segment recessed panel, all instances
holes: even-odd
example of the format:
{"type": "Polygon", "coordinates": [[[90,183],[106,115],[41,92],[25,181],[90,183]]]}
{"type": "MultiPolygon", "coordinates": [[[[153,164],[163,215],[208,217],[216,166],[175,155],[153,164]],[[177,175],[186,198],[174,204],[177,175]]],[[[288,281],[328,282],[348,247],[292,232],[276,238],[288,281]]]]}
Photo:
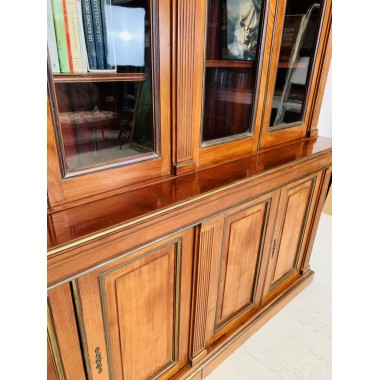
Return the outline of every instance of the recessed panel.
{"type": "Polygon", "coordinates": [[[310,198],[310,190],[311,192],[310,181],[307,184],[289,191],[283,225],[282,236],[277,256],[277,262],[276,264],[272,282],[276,282],[278,281],[296,268],[297,263],[300,240],[302,237],[302,230],[304,226],[310,198]]]}
{"type": "Polygon", "coordinates": [[[262,204],[254,208],[236,215],[232,216],[228,222],[229,226],[226,232],[224,254],[222,261],[222,267],[219,285],[218,316],[217,321],[219,324],[224,322],[249,305],[253,304],[254,294],[258,272],[258,262],[260,258],[265,220],[266,212],[266,205],[262,204]]]}

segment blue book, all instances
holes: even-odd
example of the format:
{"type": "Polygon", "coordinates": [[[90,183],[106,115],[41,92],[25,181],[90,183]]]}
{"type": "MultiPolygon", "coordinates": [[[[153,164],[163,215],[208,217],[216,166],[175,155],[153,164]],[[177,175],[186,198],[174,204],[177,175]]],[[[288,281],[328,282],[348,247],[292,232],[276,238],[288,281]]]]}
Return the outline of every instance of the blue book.
{"type": "Polygon", "coordinates": [[[112,21],[111,8],[112,10],[111,0],[101,0],[101,11],[102,21],[103,33],[104,49],[106,69],[114,69],[115,65],[106,57],[108,57],[114,54],[113,40],[111,34],[108,30],[112,21]]]}
{"type": "Polygon", "coordinates": [[[101,8],[101,0],[91,0],[92,8],[92,14],[94,35],[96,54],[97,69],[102,70],[106,68],[105,62],[104,45],[104,41],[102,21],[101,8]]]}
{"type": "Polygon", "coordinates": [[[91,0],[82,0],[82,10],[83,22],[84,34],[86,43],[88,59],[89,67],[90,70],[93,70],[97,69],[96,54],[95,41],[92,14],[91,0]]]}

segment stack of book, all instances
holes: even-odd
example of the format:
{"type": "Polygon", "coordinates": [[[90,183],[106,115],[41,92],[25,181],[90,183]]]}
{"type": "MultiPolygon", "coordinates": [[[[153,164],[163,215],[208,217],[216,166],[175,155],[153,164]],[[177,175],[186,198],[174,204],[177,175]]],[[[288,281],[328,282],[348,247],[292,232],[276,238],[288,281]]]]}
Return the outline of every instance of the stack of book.
{"type": "Polygon", "coordinates": [[[53,73],[84,73],[94,70],[115,70],[115,66],[110,64],[110,53],[109,49],[113,46],[107,34],[107,25],[110,21],[111,4],[111,0],[47,0],[47,26],[48,46],[51,65],[53,73]]]}

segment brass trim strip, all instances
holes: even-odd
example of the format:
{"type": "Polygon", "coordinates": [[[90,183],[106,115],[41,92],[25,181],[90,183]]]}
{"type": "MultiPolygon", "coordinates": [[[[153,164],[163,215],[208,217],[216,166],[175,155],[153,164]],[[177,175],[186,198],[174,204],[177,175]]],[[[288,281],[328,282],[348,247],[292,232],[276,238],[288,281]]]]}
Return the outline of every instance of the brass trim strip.
{"type": "MultiPolygon", "coordinates": [[[[128,252],[106,261],[88,269],[82,271],[63,280],[53,284],[47,288],[50,290],[75,279],[81,276],[107,265],[135,252],[139,250],[143,249],[160,241],[164,240],[195,226],[196,226],[226,212],[253,200],[282,188],[290,183],[297,181],[319,172],[327,169],[331,167],[331,165],[327,165],[323,167],[306,174],[294,180],[290,180],[283,184],[273,188],[263,194],[259,194],[244,200],[226,209],[220,211],[215,214],[209,216],[188,225],[174,232],[157,239],[153,241],[133,249],[128,252]]],[[[115,240],[112,240],[104,244],[108,244],[115,240]]],[[[101,244],[96,247],[97,249],[103,245],[101,244]]]]}
{"type": "Polygon", "coordinates": [[[194,203],[203,199],[240,185],[244,184],[268,175],[277,171],[279,172],[284,169],[300,164],[306,161],[310,161],[321,155],[324,155],[333,149],[331,148],[327,148],[329,149],[318,152],[311,156],[305,157],[277,167],[266,171],[260,174],[247,178],[242,179],[195,197],[166,208],[161,209],[144,216],[136,218],[121,224],[87,236],[55,248],[48,250],[48,257],[54,254],[64,251],[107,235],[113,233],[120,231],[134,224],[140,223],[152,218],[171,211],[177,208],[180,208],[189,204],[194,203]]]}
{"type": "Polygon", "coordinates": [[[83,351],[83,356],[85,364],[85,370],[87,378],[90,380],[92,379],[92,375],[90,362],[87,342],[85,329],[84,326],[83,315],[79,289],[78,284],[76,279],[70,282],[72,286],[71,288],[74,301],[75,313],[77,319],[80,339],[81,343],[81,347],[83,351]]]}
{"type": "Polygon", "coordinates": [[[48,298],[47,303],[47,324],[48,336],[50,344],[52,350],[52,354],[56,370],[57,370],[57,374],[60,380],[66,380],[66,378],[63,366],[59,347],[57,338],[55,332],[54,321],[49,300],[48,298]]]}

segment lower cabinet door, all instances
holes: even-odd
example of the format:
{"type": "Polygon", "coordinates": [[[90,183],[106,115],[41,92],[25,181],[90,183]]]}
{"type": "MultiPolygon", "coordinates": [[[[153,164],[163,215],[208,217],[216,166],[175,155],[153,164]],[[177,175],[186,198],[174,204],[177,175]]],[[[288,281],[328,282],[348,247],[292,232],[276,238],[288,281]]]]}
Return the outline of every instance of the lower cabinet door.
{"type": "Polygon", "coordinates": [[[82,324],[82,335],[86,343],[88,364],[93,379],[137,380],[150,379],[167,379],[188,363],[188,354],[192,274],[193,230],[189,229],[140,250],[126,253],[116,260],[81,277],[74,283],[78,314],[82,324]]]}
{"type": "Polygon", "coordinates": [[[310,229],[317,202],[321,181],[322,171],[284,186],[281,190],[278,212],[274,234],[271,247],[264,289],[264,294],[263,301],[264,303],[275,296],[300,275],[301,267],[307,241],[306,237],[310,229]]]}
{"type": "Polygon", "coordinates": [[[265,252],[269,251],[278,200],[278,190],[238,206],[203,224],[200,231],[198,261],[198,272],[208,273],[203,285],[198,279],[203,276],[198,275],[197,290],[199,305],[205,304],[206,308],[203,313],[196,312],[194,332],[201,331],[199,335],[204,337],[204,342],[195,335],[192,356],[199,355],[202,349],[210,345],[223,335],[236,328],[246,318],[253,314],[259,305],[264,279],[264,268],[266,264],[265,252]],[[210,260],[207,265],[202,264],[206,259],[210,260]],[[200,263],[205,267],[200,270],[200,263]],[[203,301],[201,296],[208,297],[203,301]]]}
{"type": "Polygon", "coordinates": [[[48,380],[72,380],[70,379],[83,380],[87,379],[83,362],[79,333],[76,320],[75,311],[70,284],[66,283],[48,291],[47,313],[48,331],[47,349],[48,359],[47,376],[48,380]]]}

